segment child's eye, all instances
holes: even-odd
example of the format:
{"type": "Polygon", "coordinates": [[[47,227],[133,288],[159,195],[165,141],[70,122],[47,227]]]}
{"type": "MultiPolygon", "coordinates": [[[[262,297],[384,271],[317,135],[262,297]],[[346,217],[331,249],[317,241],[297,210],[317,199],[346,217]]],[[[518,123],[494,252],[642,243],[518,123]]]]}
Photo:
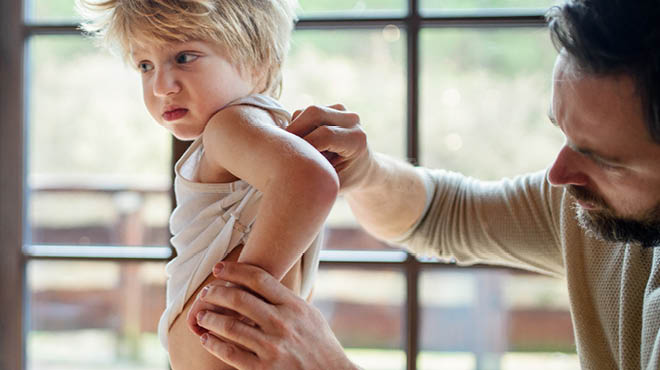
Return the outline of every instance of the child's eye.
{"type": "Polygon", "coordinates": [[[198,56],[193,54],[187,53],[181,53],[176,56],[176,62],[179,64],[184,64],[189,63],[195,61],[198,57],[198,56]]]}
{"type": "Polygon", "coordinates": [[[138,69],[143,73],[145,73],[152,70],[154,66],[149,63],[145,62],[140,62],[138,65],[138,69]]]}

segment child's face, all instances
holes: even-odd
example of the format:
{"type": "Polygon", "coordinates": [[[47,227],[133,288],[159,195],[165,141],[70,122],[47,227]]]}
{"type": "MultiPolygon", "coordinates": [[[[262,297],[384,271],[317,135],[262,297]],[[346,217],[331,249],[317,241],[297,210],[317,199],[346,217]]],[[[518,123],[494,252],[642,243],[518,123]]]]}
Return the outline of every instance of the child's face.
{"type": "Polygon", "coordinates": [[[252,79],[241,74],[224,56],[216,45],[202,41],[163,44],[142,46],[133,48],[131,58],[142,77],[143,96],[146,107],[154,119],[180,140],[191,140],[200,136],[211,116],[231,101],[250,94],[255,88],[252,79]]]}

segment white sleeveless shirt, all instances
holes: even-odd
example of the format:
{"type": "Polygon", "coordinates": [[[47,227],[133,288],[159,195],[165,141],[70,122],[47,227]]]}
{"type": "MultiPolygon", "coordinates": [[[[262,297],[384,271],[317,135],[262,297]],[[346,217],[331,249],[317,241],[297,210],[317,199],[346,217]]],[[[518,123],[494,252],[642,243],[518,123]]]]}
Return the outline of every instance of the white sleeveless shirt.
{"type": "MultiPolygon", "coordinates": [[[[175,165],[175,175],[174,188],[177,205],[170,218],[171,243],[178,255],[166,265],[166,272],[168,277],[167,288],[166,308],[161,317],[158,327],[159,337],[163,346],[167,349],[167,338],[169,329],[175,319],[182,311],[185,304],[195,291],[211,273],[214,265],[225,258],[233,249],[246,242],[262,197],[261,193],[251,185],[241,180],[228,183],[210,184],[191,181],[204,151],[202,140],[198,137],[175,165]]],[[[306,297],[311,293],[318,266],[323,237],[321,232],[303,254],[301,296],[306,297]]],[[[249,105],[261,108],[271,113],[277,125],[285,129],[292,117],[276,100],[264,95],[251,95],[229,103],[226,107],[234,105],[249,105]]]]}

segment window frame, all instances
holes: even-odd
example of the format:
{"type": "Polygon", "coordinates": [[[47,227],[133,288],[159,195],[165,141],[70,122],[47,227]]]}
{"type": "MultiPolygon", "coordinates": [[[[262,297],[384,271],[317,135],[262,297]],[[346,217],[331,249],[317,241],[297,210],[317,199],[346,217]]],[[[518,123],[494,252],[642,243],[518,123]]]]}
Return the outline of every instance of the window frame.
{"type": "MultiPolygon", "coordinates": [[[[24,0],[3,0],[0,5],[0,78],[9,88],[0,89],[0,110],[3,114],[0,124],[0,216],[0,239],[4,257],[0,261],[0,281],[6,282],[0,293],[0,326],[3,334],[0,339],[0,368],[24,369],[26,365],[26,349],[28,296],[25,279],[26,266],[29,261],[41,259],[56,260],[164,261],[172,257],[173,253],[170,247],[155,248],[121,247],[113,250],[83,246],[57,249],[26,244],[26,180],[26,151],[25,134],[26,124],[25,63],[30,61],[25,56],[26,44],[33,35],[76,35],[80,33],[75,24],[28,23],[24,16],[24,0]]],[[[546,27],[543,9],[501,9],[448,11],[428,13],[420,11],[420,0],[406,0],[408,8],[400,14],[389,17],[358,16],[302,17],[296,25],[297,30],[343,29],[379,29],[387,25],[396,25],[406,30],[406,71],[407,79],[406,118],[406,153],[410,163],[417,164],[419,157],[419,105],[420,99],[419,76],[420,49],[419,42],[420,31],[429,28],[475,28],[546,27]]],[[[406,354],[406,369],[416,369],[419,350],[419,277],[423,269],[435,268],[450,269],[457,266],[438,263],[423,262],[401,251],[324,251],[321,262],[322,266],[360,268],[395,267],[403,271],[407,282],[406,287],[404,350],[406,354]]],[[[173,140],[173,163],[186,149],[187,143],[173,140]]],[[[477,266],[472,269],[504,269],[499,267],[477,266]]]]}
{"type": "Polygon", "coordinates": [[[2,369],[24,369],[25,360],[24,303],[23,295],[25,291],[25,257],[22,252],[24,229],[24,196],[23,191],[25,182],[24,165],[24,141],[23,48],[24,38],[22,1],[0,1],[0,79],[4,85],[0,92],[0,111],[3,112],[0,121],[0,197],[0,239],[3,255],[0,261],[0,280],[3,284],[0,294],[0,365],[2,369]]]}

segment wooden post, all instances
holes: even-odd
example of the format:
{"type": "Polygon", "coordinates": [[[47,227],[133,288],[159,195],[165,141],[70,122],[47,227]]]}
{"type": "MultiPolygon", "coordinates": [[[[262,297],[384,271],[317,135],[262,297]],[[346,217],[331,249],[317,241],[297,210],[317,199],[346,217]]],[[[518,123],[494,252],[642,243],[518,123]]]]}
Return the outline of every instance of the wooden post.
{"type": "Polygon", "coordinates": [[[0,254],[0,283],[0,369],[23,369],[25,365],[24,307],[25,283],[25,262],[22,251],[23,240],[24,154],[23,69],[24,31],[23,25],[22,0],[2,0],[0,4],[0,80],[2,84],[0,91],[0,254]]]}

